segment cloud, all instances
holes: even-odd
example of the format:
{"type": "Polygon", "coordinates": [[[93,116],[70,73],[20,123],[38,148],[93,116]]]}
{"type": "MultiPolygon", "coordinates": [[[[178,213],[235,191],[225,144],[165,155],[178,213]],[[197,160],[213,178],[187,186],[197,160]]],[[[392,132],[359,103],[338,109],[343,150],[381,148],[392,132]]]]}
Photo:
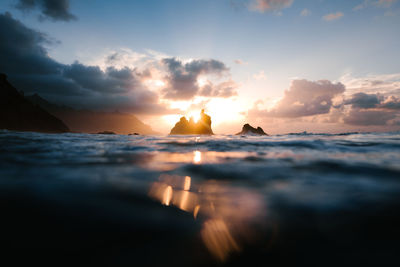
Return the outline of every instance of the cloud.
{"type": "Polygon", "coordinates": [[[4,14],[0,14],[0,34],[1,38],[0,47],[0,54],[2,59],[0,62],[0,69],[5,70],[9,73],[30,74],[55,74],[59,72],[63,65],[55,61],[49,57],[46,50],[43,45],[52,43],[50,39],[44,34],[28,28],[26,27],[20,22],[12,18],[11,13],[6,13],[4,14]]]}
{"type": "Polygon", "coordinates": [[[71,14],[69,11],[69,0],[18,0],[16,7],[21,10],[25,11],[29,11],[35,9],[39,9],[41,13],[39,19],[44,19],[48,18],[55,21],[68,21],[77,19],[75,15],[71,14]]]}
{"type": "Polygon", "coordinates": [[[203,94],[212,96],[215,95],[220,96],[224,95],[228,96],[227,92],[234,92],[230,86],[227,87],[222,84],[216,87],[209,81],[205,82],[204,89],[199,83],[200,76],[210,75],[217,76],[221,76],[230,70],[220,61],[211,59],[209,60],[192,60],[186,63],[176,58],[172,57],[173,58],[164,58],[161,63],[166,67],[167,73],[165,77],[165,82],[167,83],[167,87],[163,91],[165,98],[177,100],[187,100],[192,98],[200,92],[203,94]]]}
{"type": "Polygon", "coordinates": [[[395,96],[390,96],[386,98],[380,105],[381,108],[388,109],[399,110],[400,112],[400,98],[395,96]]]}
{"type": "Polygon", "coordinates": [[[0,14],[0,39],[5,41],[0,42],[0,72],[7,74],[11,82],[19,89],[27,93],[38,93],[45,98],[53,102],[79,108],[86,108],[100,110],[116,110],[145,114],[166,114],[172,111],[167,108],[170,99],[190,99],[196,96],[226,98],[237,95],[237,84],[230,78],[229,69],[223,62],[212,59],[205,60],[201,59],[184,61],[171,57],[161,58],[161,54],[150,52],[146,54],[131,53],[132,51],[124,49],[113,51],[103,58],[103,63],[87,65],[76,61],[72,64],[63,64],[51,58],[48,54],[46,47],[56,44],[45,34],[31,29],[12,17],[10,13],[0,14]],[[162,100],[160,96],[165,96],[162,100]]]}
{"type": "Polygon", "coordinates": [[[368,0],[364,0],[362,3],[354,7],[353,10],[357,11],[369,7],[390,8],[396,1],[397,3],[397,0],[374,0],[376,1],[368,0]]]}
{"type": "Polygon", "coordinates": [[[352,95],[349,99],[344,100],[343,105],[349,105],[351,108],[343,113],[343,122],[347,124],[358,125],[386,125],[393,124],[395,119],[400,115],[400,98],[394,96],[390,96],[386,97],[382,94],[379,93],[375,94],[357,93],[352,95]]]}
{"type": "Polygon", "coordinates": [[[215,85],[209,81],[208,82],[208,83],[201,88],[199,94],[200,96],[211,97],[218,97],[227,98],[238,95],[236,90],[238,86],[234,81],[230,80],[228,80],[215,85]]]}
{"type": "Polygon", "coordinates": [[[257,80],[266,80],[265,72],[262,70],[257,73],[253,75],[253,78],[257,80]]]}
{"type": "Polygon", "coordinates": [[[377,110],[368,110],[352,109],[349,113],[344,116],[344,123],[354,125],[366,126],[373,125],[387,125],[389,121],[396,118],[396,113],[387,111],[377,110]]]}
{"type": "Polygon", "coordinates": [[[275,11],[290,7],[292,5],[293,1],[294,0],[252,0],[249,5],[249,9],[253,11],[261,12],[262,13],[270,11],[275,11]]]}
{"type": "Polygon", "coordinates": [[[273,109],[267,112],[267,115],[273,117],[283,117],[292,118],[329,113],[332,106],[334,97],[341,94],[346,90],[343,84],[339,83],[334,84],[327,80],[314,81],[302,80],[293,80],[290,89],[285,91],[284,97],[277,103],[273,109]]]}
{"type": "Polygon", "coordinates": [[[248,63],[241,60],[241,59],[238,59],[234,60],[234,63],[240,65],[247,65],[248,63]]]}
{"type": "Polygon", "coordinates": [[[397,0],[378,0],[376,3],[377,6],[379,7],[388,8],[392,6],[397,0]]]}
{"type": "MultiPolygon", "coordinates": [[[[396,130],[400,122],[400,90],[397,95],[393,95],[393,87],[384,93],[380,92],[371,93],[357,92],[348,95],[348,90],[343,83],[334,83],[324,80],[320,81],[294,80],[289,89],[285,92],[283,97],[270,109],[265,109],[265,102],[261,100],[256,101],[251,109],[247,110],[247,119],[253,121],[258,121],[264,124],[267,119],[273,129],[284,128],[288,125],[304,125],[308,124],[311,127],[325,130],[334,127],[334,129],[361,129],[353,127],[365,127],[376,126],[375,130],[396,130]]],[[[363,84],[367,86],[375,86],[374,90],[378,88],[377,86],[393,86],[393,82],[397,80],[397,74],[392,74],[388,75],[373,75],[363,78],[353,78],[346,80],[349,84],[357,86],[357,90],[360,90],[359,86],[363,84]]],[[[270,100],[270,105],[275,102],[270,100]]]]}
{"type": "Polygon", "coordinates": [[[367,93],[372,93],[374,94],[379,93],[385,95],[385,96],[394,95],[400,96],[400,73],[386,74],[377,75],[371,74],[367,76],[363,77],[354,77],[351,73],[347,73],[340,78],[340,82],[346,85],[347,92],[352,94],[360,92],[367,93]]]}
{"type": "Polygon", "coordinates": [[[301,11],[300,15],[304,17],[311,15],[311,11],[309,9],[305,8],[301,11]]]}
{"type": "Polygon", "coordinates": [[[384,96],[384,95],[379,93],[375,94],[357,93],[351,96],[350,99],[346,99],[343,101],[343,105],[351,105],[352,109],[389,109],[395,110],[400,109],[400,98],[393,95],[388,96],[384,96]]]}
{"type": "Polygon", "coordinates": [[[48,37],[44,34],[28,28],[9,14],[10,13],[0,14],[0,39],[5,41],[0,42],[0,72],[8,75],[10,81],[19,89],[29,93],[37,93],[54,102],[80,108],[89,108],[105,110],[112,109],[140,113],[150,113],[165,112],[166,108],[158,103],[158,94],[149,90],[141,81],[144,74],[134,69],[126,67],[119,69],[109,67],[103,70],[96,66],[89,66],[76,62],[70,65],[60,63],[50,58],[43,44],[52,44],[48,37]]]}
{"type": "Polygon", "coordinates": [[[105,66],[115,66],[121,68],[125,66],[135,65],[140,64],[142,65],[150,60],[150,56],[147,54],[139,53],[135,52],[128,48],[121,48],[121,49],[109,51],[105,57],[101,61],[96,63],[105,63],[105,66]]]}
{"type": "Polygon", "coordinates": [[[136,79],[137,74],[131,69],[127,67],[118,70],[113,67],[108,67],[104,72],[97,66],[87,66],[76,62],[72,64],[65,66],[63,72],[63,76],[72,80],[78,85],[83,88],[99,92],[112,93],[125,93],[136,88],[136,87],[140,86],[137,77],[136,79]]]}
{"type": "Polygon", "coordinates": [[[345,105],[351,105],[353,109],[354,108],[374,108],[378,106],[381,102],[383,100],[383,96],[378,94],[377,94],[355,93],[357,94],[353,94],[351,98],[347,100],[343,101],[345,105]]]}
{"type": "Polygon", "coordinates": [[[345,15],[341,12],[337,12],[335,13],[331,13],[324,16],[323,17],[324,20],[327,21],[332,21],[337,20],[344,16],[345,15]]]}

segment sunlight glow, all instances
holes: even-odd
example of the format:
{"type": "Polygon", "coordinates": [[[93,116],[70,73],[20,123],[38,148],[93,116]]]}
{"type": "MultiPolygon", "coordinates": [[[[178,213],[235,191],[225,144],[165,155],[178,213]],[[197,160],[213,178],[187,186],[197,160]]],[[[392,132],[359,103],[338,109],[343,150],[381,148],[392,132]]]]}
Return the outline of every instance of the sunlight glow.
{"type": "Polygon", "coordinates": [[[155,80],[154,82],[155,86],[160,87],[161,87],[165,86],[165,82],[164,82],[160,80],[155,80]]]}
{"type": "Polygon", "coordinates": [[[201,238],[205,246],[214,257],[221,262],[225,262],[232,253],[240,252],[244,239],[247,242],[252,240],[255,232],[252,226],[255,218],[256,220],[264,218],[265,207],[261,196],[254,192],[248,189],[239,189],[228,184],[215,181],[208,181],[195,184],[195,180],[188,176],[170,175],[164,174],[159,177],[159,181],[153,183],[148,194],[150,197],[159,201],[163,204],[172,206],[178,208],[183,211],[193,214],[194,219],[198,218],[200,209],[202,218],[201,222],[202,226],[200,233],[201,238]]]}
{"type": "Polygon", "coordinates": [[[162,204],[167,205],[165,206],[169,206],[172,198],[173,190],[171,186],[167,186],[165,189],[163,196],[163,199],[162,204]]]}
{"type": "Polygon", "coordinates": [[[191,177],[189,176],[185,176],[184,186],[184,190],[186,191],[190,190],[191,181],[191,177]]]}
{"type": "Polygon", "coordinates": [[[171,127],[177,123],[178,122],[179,122],[181,115],[166,115],[162,116],[163,120],[171,126],[169,127],[171,127]]]}
{"type": "Polygon", "coordinates": [[[221,261],[225,261],[229,254],[234,251],[241,251],[237,243],[234,238],[233,238],[229,229],[224,221],[220,219],[210,219],[203,224],[203,228],[201,232],[201,235],[205,245],[212,254],[221,261]]]}
{"type": "Polygon", "coordinates": [[[246,110],[244,105],[232,99],[226,99],[212,98],[208,104],[207,102],[207,107],[206,111],[212,118],[212,125],[214,126],[222,123],[226,123],[235,122],[242,119],[244,117],[240,113],[241,111],[246,110]]]}
{"type": "Polygon", "coordinates": [[[214,129],[214,133],[229,133],[238,130],[237,127],[230,129],[227,127],[234,127],[231,125],[241,124],[245,119],[245,115],[244,111],[248,110],[248,106],[252,104],[240,99],[224,98],[215,98],[195,97],[195,99],[188,101],[170,101],[164,102],[172,109],[180,110],[178,113],[162,116],[162,122],[156,125],[165,128],[159,131],[168,132],[178,122],[182,116],[185,116],[187,120],[193,119],[195,123],[199,122],[201,109],[205,109],[205,113],[211,116],[212,124],[212,128],[214,129]]]}
{"type": "Polygon", "coordinates": [[[198,83],[199,87],[202,87],[207,84],[207,79],[204,77],[199,77],[197,80],[197,85],[198,83]]]}
{"type": "Polygon", "coordinates": [[[193,157],[193,162],[194,164],[198,164],[201,163],[202,158],[201,156],[201,152],[199,151],[194,151],[193,154],[194,154],[193,157]]]}
{"type": "Polygon", "coordinates": [[[189,118],[187,119],[193,118],[194,122],[197,123],[199,121],[200,117],[200,112],[196,111],[191,113],[187,116],[189,118]]]}
{"type": "Polygon", "coordinates": [[[188,109],[192,103],[191,101],[170,101],[172,102],[167,102],[169,103],[171,108],[174,109],[178,109],[183,110],[183,111],[188,109]]]}
{"type": "Polygon", "coordinates": [[[200,205],[196,205],[194,209],[193,214],[193,215],[196,220],[199,211],[200,209],[200,205]]]}

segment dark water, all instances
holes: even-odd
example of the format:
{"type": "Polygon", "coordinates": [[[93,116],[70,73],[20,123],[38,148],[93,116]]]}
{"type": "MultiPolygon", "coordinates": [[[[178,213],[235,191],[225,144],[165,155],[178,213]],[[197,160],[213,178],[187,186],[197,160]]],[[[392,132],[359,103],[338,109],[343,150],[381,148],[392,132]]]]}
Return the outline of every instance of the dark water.
{"type": "Polygon", "coordinates": [[[71,134],[47,134],[0,131],[0,219],[1,261],[12,260],[13,265],[39,264],[53,266],[202,266],[367,266],[399,266],[400,230],[400,133],[381,133],[329,135],[298,134],[264,137],[219,136],[205,137],[173,137],[71,134]]]}

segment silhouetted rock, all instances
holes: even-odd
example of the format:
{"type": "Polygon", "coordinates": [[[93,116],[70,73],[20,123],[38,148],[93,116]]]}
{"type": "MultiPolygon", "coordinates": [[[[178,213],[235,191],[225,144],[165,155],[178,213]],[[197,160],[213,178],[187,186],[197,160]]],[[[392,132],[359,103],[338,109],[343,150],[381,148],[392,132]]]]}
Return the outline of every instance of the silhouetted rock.
{"type": "Polygon", "coordinates": [[[213,133],[212,129],[211,128],[211,117],[204,113],[204,108],[201,112],[199,121],[195,123],[192,117],[189,121],[184,116],[180,118],[180,121],[176,123],[174,127],[171,130],[170,135],[192,135],[197,134],[212,135],[213,133]]]}
{"type": "Polygon", "coordinates": [[[25,99],[24,96],[19,93],[17,89],[12,86],[7,80],[7,76],[4,74],[0,74],[0,129],[4,129],[20,131],[31,131],[53,133],[69,132],[69,128],[58,118],[50,114],[45,110],[25,99]]]}
{"type": "Polygon", "coordinates": [[[101,132],[96,133],[99,134],[110,135],[114,135],[117,134],[111,131],[103,131],[101,132]]]}
{"type": "Polygon", "coordinates": [[[132,133],[128,134],[129,136],[134,135],[141,135],[138,133],[132,133]]]}
{"type": "Polygon", "coordinates": [[[235,135],[269,135],[265,133],[261,127],[257,127],[257,129],[253,127],[249,124],[245,124],[242,129],[243,130],[235,135]]]}
{"type": "Polygon", "coordinates": [[[134,132],[151,135],[160,133],[153,131],[151,127],[138,119],[135,115],[116,111],[117,112],[106,112],[86,110],[79,110],[63,105],[58,105],[50,102],[43,98],[37,94],[24,97],[35,104],[40,106],[51,114],[63,120],[73,132],[95,133],[105,131],[112,131],[119,134],[128,134],[134,132]]]}

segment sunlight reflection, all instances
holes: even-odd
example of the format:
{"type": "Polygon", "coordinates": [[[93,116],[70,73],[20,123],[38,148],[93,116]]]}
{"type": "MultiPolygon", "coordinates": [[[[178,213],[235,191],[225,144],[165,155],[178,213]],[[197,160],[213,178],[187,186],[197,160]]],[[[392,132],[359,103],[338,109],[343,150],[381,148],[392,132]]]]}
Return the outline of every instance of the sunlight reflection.
{"type": "Polygon", "coordinates": [[[191,177],[189,176],[185,176],[184,189],[186,191],[190,190],[191,181],[191,177]]]}
{"type": "Polygon", "coordinates": [[[196,205],[194,210],[193,213],[194,218],[196,219],[199,211],[200,209],[200,205],[196,205]]]}
{"type": "Polygon", "coordinates": [[[163,204],[167,206],[169,206],[170,202],[172,198],[172,195],[173,191],[171,186],[167,186],[164,192],[163,197],[163,204]]]}
{"type": "Polygon", "coordinates": [[[201,163],[202,158],[201,156],[201,152],[199,151],[194,151],[193,154],[194,154],[193,157],[193,162],[194,164],[198,164],[201,163]]]}
{"type": "Polygon", "coordinates": [[[214,257],[221,261],[225,261],[231,253],[235,253],[240,252],[240,243],[245,240],[246,242],[258,235],[251,225],[257,220],[263,220],[266,210],[261,195],[251,190],[238,187],[234,187],[227,183],[215,181],[207,181],[197,184],[193,184],[194,180],[189,176],[170,175],[162,174],[159,178],[159,182],[154,182],[151,187],[149,192],[149,196],[167,206],[170,205],[192,214],[194,219],[202,221],[201,236],[205,246],[214,257]]]}
{"type": "Polygon", "coordinates": [[[223,220],[219,219],[210,219],[203,224],[203,228],[201,232],[201,235],[204,242],[209,251],[217,258],[222,261],[225,261],[227,257],[231,252],[235,251],[239,251],[240,249],[236,242],[232,236],[227,226],[223,220]]]}

